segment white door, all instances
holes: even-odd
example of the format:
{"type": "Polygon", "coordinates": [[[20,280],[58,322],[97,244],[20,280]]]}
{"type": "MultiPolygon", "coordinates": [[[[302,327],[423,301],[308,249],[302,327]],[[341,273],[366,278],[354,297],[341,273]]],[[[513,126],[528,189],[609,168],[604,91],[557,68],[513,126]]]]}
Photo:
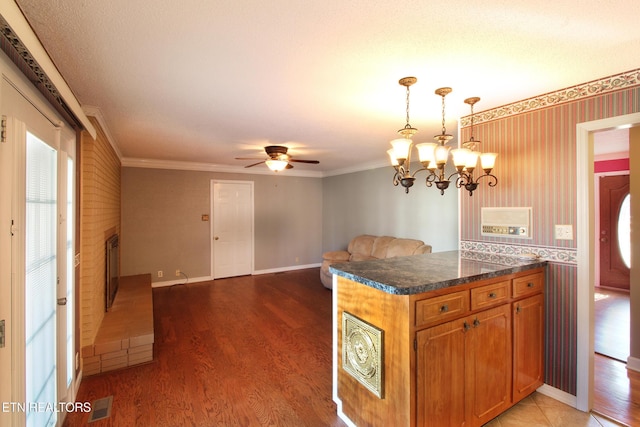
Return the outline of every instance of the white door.
{"type": "Polygon", "coordinates": [[[58,402],[70,402],[74,400],[73,389],[73,384],[75,369],[74,344],[74,312],[75,302],[73,298],[74,294],[75,265],[74,261],[75,243],[74,235],[75,227],[75,170],[73,158],[69,156],[67,152],[59,151],[58,192],[58,282],[56,294],[57,306],[57,364],[58,402]]]}
{"type": "MultiPolygon", "coordinates": [[[[73,273],[70,283],[66,272],[69,264],[73,270],[73,258],[66,249],[69,236],[73,236],[73,223],[67,224],[68,201],[73,204],[73,192],[70,198],[67,169],[73,175],[72,159],[61,150],[61,123],[40,99],[31,97],[18,89],[24,87],[3,76],[0,88],[0,110],[6,122],[6,142],[0,142],[1,187],[0,228],[11,231],[1,233],[0,272],[0,320],[4,320],[6,336],[4,349],[0,345],[0,401],[13,402],[8,409],[0,412],[0,425],[54,426],[62,424],[62,414],[56,410],[59,402],[74,399],[71,394],[74,370],[67,369],[73,359],[73,350],[66,345],[68,330],[73,343],[73,322],[67,323],[73,315],[73,302],[64,306],[58,306],[58,294],[66,295],[68,291],[73,292],[73,273]]],[[[65,140],[73,139],[73,131],[66,129],[65,140]]]]}
{"type": "Polygon", "coordinates": [[[226,181],[212,180],[212,189],[211,193],[213,219],[212,224],[212,277],[219,278],[238,276],[252,274],[253,267],[253,182],[237,181],[226,181]]]}

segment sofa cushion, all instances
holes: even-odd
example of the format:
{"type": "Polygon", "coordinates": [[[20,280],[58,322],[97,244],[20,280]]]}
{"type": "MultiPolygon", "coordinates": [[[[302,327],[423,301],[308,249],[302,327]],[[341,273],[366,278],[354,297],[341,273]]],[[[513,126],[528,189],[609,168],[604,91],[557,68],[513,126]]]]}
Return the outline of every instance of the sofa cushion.
{"type": "Polygon", "coordinates": [[[386,258],[389,258],[399,256],[405,256],[414,254],[415,250],[425,243],[419,240],[409,239],[396,239],[390,242],[387,249],[386,258]]]}
{"type": "Polygon", "coordinates": [[[356,237],[351,240],[348,246],[348,252],[352,254],[351,260],[353,260],[353,255],[356,254],[361,255],[370,256],[372,252],[373,244],[376,238],[375,236],[367,235],[361,235],[356,237]]]}
{"type": "Polygon", "coordinates": [[[389,243],[397,239],[395,237],[385,236],[380,236],[375,239],[372,250],[371,254],[373,258],[383,259],[387,257],[387,252],[389,243]]]}
{"type": "Polygon", "coordinates": [[[355,253],[353,254],[352,254],[349,261],[361,261],[373,259],[377,259],[374,257],[369,255],[363,254],[355,253]]]}

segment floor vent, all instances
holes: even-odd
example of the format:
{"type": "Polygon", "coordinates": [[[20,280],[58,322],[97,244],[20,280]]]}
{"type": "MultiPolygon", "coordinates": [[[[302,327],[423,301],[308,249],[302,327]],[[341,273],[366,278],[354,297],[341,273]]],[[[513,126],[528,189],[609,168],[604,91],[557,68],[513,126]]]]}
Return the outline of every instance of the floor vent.
{"type": "Polygon", "coordinates": [[[90,414],[88,422],[90,423],[96,421],[105,419],[110,417],[113,398],[113,396],[109,396],[104,398],[98,399],[92,402],[92,410],[90,414]]]}

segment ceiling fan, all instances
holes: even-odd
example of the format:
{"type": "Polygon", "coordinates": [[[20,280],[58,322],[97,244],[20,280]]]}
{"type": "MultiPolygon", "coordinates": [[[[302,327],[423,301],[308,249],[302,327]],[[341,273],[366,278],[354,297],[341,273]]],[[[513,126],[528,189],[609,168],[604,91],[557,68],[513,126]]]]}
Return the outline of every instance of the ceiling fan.
{"type": "MultiPolygon", "coordinates": [[[[268,158],[252,164],[245,166],[245,168],[249,168],[264,163],[272,170],[277,172],[286,169],[294,168],[291,162],[295,162],[313,164],[319,164],[319,160],[312,160],[294,159],[291,155],[287,154],[289,147],[273,145],[275,146],[269,146],[263,147],[268,157],[268,158]]],[[[241,157],[236,157],[235,160],[258,160],[257,158],[241,157]]]]}

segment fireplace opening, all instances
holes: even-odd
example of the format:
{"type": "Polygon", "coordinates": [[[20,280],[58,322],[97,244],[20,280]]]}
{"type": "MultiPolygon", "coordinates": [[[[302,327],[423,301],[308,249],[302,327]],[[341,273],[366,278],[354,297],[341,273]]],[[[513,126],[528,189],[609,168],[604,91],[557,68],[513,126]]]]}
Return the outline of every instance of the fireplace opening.
{"type": "Polygon", "coordinates": [[[106,284],[105,295],[106,305],[105,310],[108,311],[112,306],[118,289],[119,283],[119,236],[115,234],[107,239],[106,244],[106,284]]]}

